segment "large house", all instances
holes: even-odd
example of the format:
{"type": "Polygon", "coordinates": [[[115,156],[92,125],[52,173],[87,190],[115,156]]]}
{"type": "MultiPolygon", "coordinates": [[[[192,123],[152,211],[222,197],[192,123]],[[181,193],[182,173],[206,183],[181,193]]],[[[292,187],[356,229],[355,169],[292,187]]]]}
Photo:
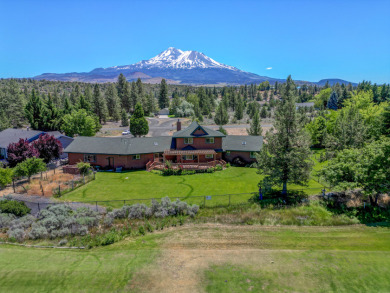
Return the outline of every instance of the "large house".
{"type": "MultiPolygon", "coordinates": [[[[0,160],[7,160],[7,151],[8,147],[11,143],[15,143],[22,139],[26,139],[30,143],[38,139],[42,135],[46,134],[52,135],[61,142],[64,149],[73,141],[73,138],[64,135],[57,131],[47,132],[38,130],[24,129],[19,129],[9,128],[0,132],[0,160]]],[[[64,153],[60,158],[65,158],[68,156],[64,153]]]]}
{"type": "Polygon", "coordinates": [[[121,167],[125,169],[136,169],[145,168],[149,170],[155,168],[160,168],[164,166],[164,162],[169,161],[175,166],[180,165],[196,168],[203,167],[210,167],[220,163],[231,162],[238,158],[242,161],[249,163],[255,161],[255,153],[261,150],[262,142],[262,136],[245,136],[225,135],[220,132],[200,125],[196,122],[192,122],[188,127],[182,130],[180,120],[177,123],[177,131],[172,136],[150,137],[119,138],[97,137],[76,137],[74,140],[65,150],[68,155],[69,165],[74,165],[81,161],[90,163],[101,168],[105,168],[112,169],[121,167]]]}

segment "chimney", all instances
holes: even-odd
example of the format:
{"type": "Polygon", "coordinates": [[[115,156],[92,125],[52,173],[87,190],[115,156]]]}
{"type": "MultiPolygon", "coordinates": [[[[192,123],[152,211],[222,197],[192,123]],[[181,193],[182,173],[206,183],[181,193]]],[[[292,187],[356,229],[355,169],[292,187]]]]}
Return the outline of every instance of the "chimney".
{"type": "Polygon", "coordinates": [[[180,131],[181,129],[181,123],[180,119],[178,119],[177,124],[177,131],[180,131]]]}

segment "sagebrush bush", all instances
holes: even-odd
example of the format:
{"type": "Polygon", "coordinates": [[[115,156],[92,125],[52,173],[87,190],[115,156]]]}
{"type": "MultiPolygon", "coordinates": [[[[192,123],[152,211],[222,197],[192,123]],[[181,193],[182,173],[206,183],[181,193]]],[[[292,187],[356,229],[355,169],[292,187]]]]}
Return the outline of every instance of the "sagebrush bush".
{"type": "Polygon", "coordinates": [[[128,218],[131,219],[141,219],[153,217],[164,218],[169,216],[173,216],[188,215],[192,217],[196,215],[200,207],[196,205],[190,205],[177,199],[176,201],[172,202],[169,197],[161,198],[161,202],[155,201],[157,200],[152,200],[151,206],[149,207],[144,204],[127,205],[108,213],[106,217],[110,217],[120,219],[128,218]]]}
{"type": "Polygon", "coordinates": [[[0,213],[0,229],[4,228],[8,228],[13,220],[17,217],[12,214],[6,214],[0,213]]]}
{"type": "Polygon", "coordinates": [[[12,229],[8,230],[7,234],[8,236],[11,240],[15,240],[19,242],[22,242],[25,238],[26,234],[24,229],[20,228],[14,228],[16,229],[12,229]]]}

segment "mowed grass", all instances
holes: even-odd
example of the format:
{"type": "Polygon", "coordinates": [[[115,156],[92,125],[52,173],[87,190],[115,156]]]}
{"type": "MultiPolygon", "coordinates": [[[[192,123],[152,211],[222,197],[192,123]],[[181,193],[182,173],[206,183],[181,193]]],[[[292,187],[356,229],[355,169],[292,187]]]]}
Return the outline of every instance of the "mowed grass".
{"type": "Polygon", "coordinates": [[[0,292],[118,292],[131,291],[133,274],[144,266],[152,263],[158,253],[155,240],[157,235],[149,235],[134,242],[122,242],[109,246],[92,250],[70,250],[27,248],[0,245],[0,292]]]}
{"type": "Polygon", "coordinates": [[[207,292],[314,292],[390,292],[390,280],[387,276],[390,272],[390,230],[386,228],[355,227],[348,228],[316,228],[304,228],[296,229],[278,228],[271,232],[259,231],[258,236],[263,239],[262,246],[268,248],[267,252],[261,251],[250,253],[244,251],[240,258],[233,258],[221,263],[213,264],[204,272],[205,288],[207,292]]]}
{"type": "MultiPolygon", "coordinates": [[[[236,194],[256,192],[261,177],[255,168],[247,168],[231,167],[227,169],[213,173],[176,176],[165,176],[145,171],[135,171],[122,173],[100,172],[95,175],[97,179],[61,197],[61,199],[69,201],[98,201],[121,200],[117,202],[107,202],[98,204],[115,207],[124,205],[122,200],[140,199],[161,198],[167,196],[171,198],[212,195],[236,194]]],[[[310,180],[307,192],[309,194],[317,194],[324,187],[313,179],[310,180]]],[[[206,201],[206,205],[221,204],[227,204],[230,198],[226,196],[218,196],[206,201]]],[[[252,196],[249,194],[231,196],[230,203],[246,202],[252,196]]],[[[204,203],[204,198],[192,198],[187,200],[187,202],[200,204],[204,203]]],[[[289,185],[289,189],[301,189],[304,187],[289,185]]],[[[127,204],[135,203],[127,200],[127,204]]]]}
{"type": "Polygon", "coordinates": [[[368,292],[390,292],[390,229],[364,226],[334,227],[276,227],[205,224],[203,225],[188,225],[134,239],[129,239],[110,246],[83,251],[25,248],[9,246],[0,246],[0,292],[205,292],[368,292]]]}

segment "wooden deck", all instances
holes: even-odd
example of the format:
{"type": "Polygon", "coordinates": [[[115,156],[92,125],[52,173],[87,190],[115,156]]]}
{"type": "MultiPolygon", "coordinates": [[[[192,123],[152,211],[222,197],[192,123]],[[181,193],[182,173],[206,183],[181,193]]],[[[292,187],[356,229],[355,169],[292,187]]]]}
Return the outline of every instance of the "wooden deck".
{"type": "MultiPolygon", "coordinates": [[[[221,165],[224,169],[226,166],[226,162],[223,160],[215,160],[213,161],[201,163],[172,163],[170,164],[172,169],[176,169],[180,168],[188,170],[199,170],[206,169],[214,167],[218,165],[221,165]]],[[[146,170],[148,171],[155,170],[162,170],[166,167],[165,163],[158,161],[149,161],[146,166],[146,170]]]]}

